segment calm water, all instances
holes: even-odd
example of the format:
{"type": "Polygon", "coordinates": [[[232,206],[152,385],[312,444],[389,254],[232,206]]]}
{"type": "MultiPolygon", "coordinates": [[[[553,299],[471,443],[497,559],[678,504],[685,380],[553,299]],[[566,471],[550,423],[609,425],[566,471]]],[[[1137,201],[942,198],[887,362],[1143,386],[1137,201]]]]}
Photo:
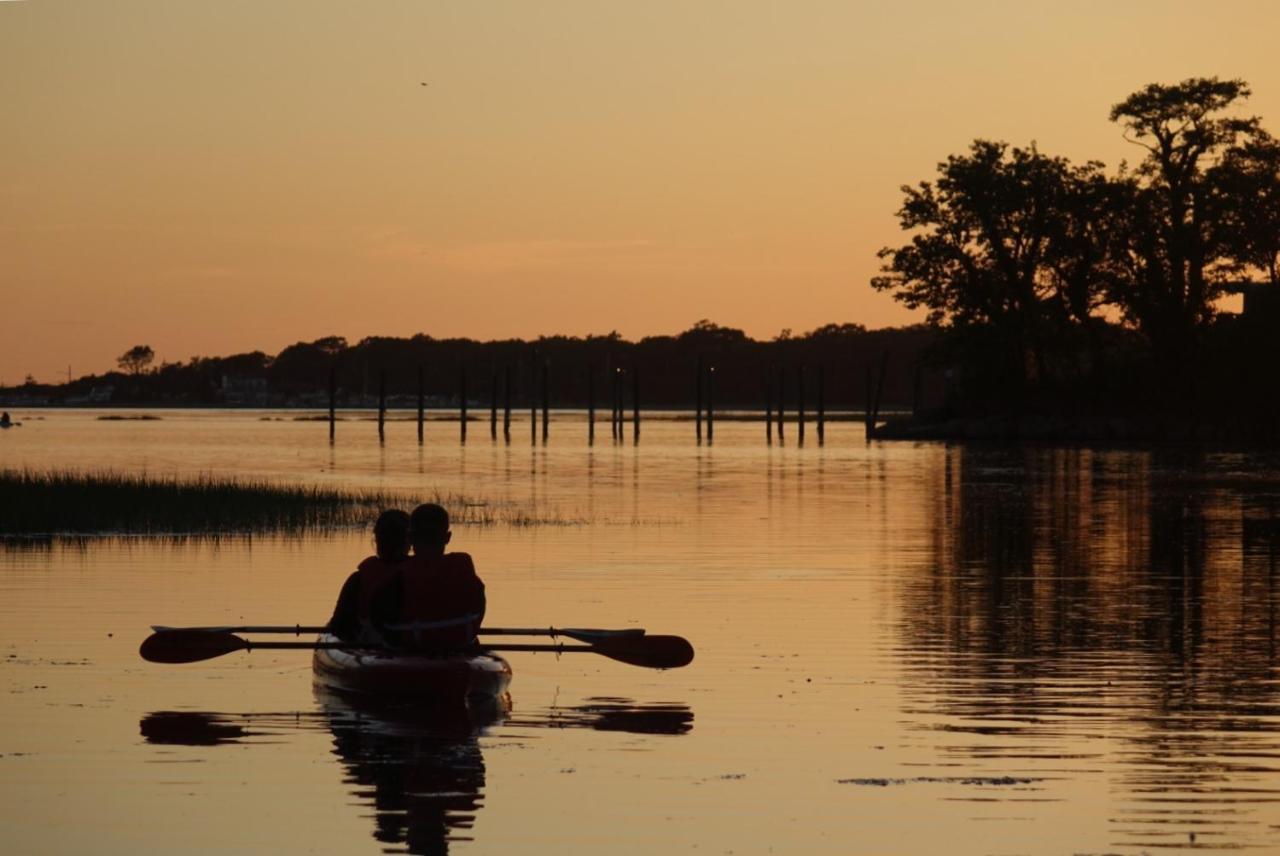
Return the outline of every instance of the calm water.
{"type": "Polygon", "coordinates": [[[513,445],[493,445],[482,422],[459,449],[454,425],[432,424],[420,450],[411,423],[392,423],[382,449],[369,422],[342,422],[334,449],[322,423],[292,422],[290,414],[165,412],[157,422],[101,422],[85,412],[19,412],[26,425],[0,434],[0,465],[103,467],[159,473],[225,473],[448,494],[573,525],[457,527],[454,545],[472,552],[489,588],[491,625],[635,626],[687,636],[699,650],[693,666],[670,672],[645,671],[589,655],[513,654],[512,709],[444,722],[409,711],[361,708],[313,692],[306,653],[258,651],[180,667],[144,664],[135,653],[150,624],[323,622],[350,567],[370,549],[368,534],[175,542],[147,539],[0,550],[0,845],[6,853],[182,851],[216,853],[1130,853],[1241,849],[1280,852],[1280,694],[1277,645],[1280,460],[1270,456],[1169,451],[1007,450],[864,442],[856,423],[829,425],[826,447],[766,446],[757,423],[717,423],[715,448],[694,445],[690,423],[646,422],[640,446],[611,444],[606,424],[589,450],[581,421],[553,420],[550,445],[530,449],[527,422],[513,425],[513,445]]]}

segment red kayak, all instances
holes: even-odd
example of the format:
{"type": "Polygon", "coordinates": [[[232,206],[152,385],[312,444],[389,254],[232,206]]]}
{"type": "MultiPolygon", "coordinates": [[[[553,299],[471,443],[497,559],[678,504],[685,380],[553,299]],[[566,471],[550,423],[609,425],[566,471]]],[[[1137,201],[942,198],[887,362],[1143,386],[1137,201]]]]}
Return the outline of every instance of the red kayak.
{"type": "MultiPolygon", "coordinates": [[[[314,651],[313,666],[314,684],[336,692],[361,695],[458,703],[500,699],[505,696],[512,677],[511,667],[505,659],[493,653],[440,655],[406,654],[343,648],[319,648],[314,651]]],[[[322,643],[335,643],[341,640],[323,633],[318,641],[322,643]]]]}

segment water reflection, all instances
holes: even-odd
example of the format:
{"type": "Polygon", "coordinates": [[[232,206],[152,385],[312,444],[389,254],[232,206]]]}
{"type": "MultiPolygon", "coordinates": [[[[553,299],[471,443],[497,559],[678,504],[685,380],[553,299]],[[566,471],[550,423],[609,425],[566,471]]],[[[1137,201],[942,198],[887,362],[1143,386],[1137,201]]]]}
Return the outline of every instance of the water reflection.
{"type": "Polygon", "coordinates": [[[585,700],[584,704],[561,707],[553,707],[535,715],[513,715],[510,721],[512,725],[565,728],[589,728],[602,731],[617,731],[637,734],[678,735],[686,734],[692,729],[693,713],[686,705],[678,703],[637,703],[625,698],[599,697],[585,700]]]}
{"type": "Polygon", "coordinates": [[[483,803],[486,769],[480,739],[497,726],[532,728],[581,728],[648,735],[684,735],[692,729],[693,711],[681,702],[639,703],[620,697],[589,698],[578,704],[513,713],[509,701],[469,708],[447,708],[373,703],[316,689],[317,710],[285,713],[229,713],[157,710],[141,719],[140,732],[149,744],[202,747],[277,742],[298,731],[328,731],[332,736],[335,755],[344,769],[344,781],[359,802],[373,808],[374,838],[385,846],[383,850],[419,854],[448,854],[451,842],[466,840],[483,803]]]}
{"type": "Polygon", "coordinates": [[[147,715],[140,721],[140,732],[148,743],[159,745],[214,746],[247,742],[255,738],[261,738],[269,743],[275,733],[308,728],[319,730],[324,724],[321,714],[312,712],[233,714],[192,711],[157,711],[147,715]]]}
{"type": "Polygon", "coordinates": [[[316,698],[326,713],[334,741],[334,751],[346,770],[345,784],[353,787],[353,795],[362,802],[371,803],[374,810],[374,838],[385,845],[402,845],[405,852],[420,854],[448,853],[450,841],[470,839],[464,832],[473,826],[476,813],[481,807],[485,776],[484,758],[477,737],[507,714],[506,702],[473,708],[375,705],[316,689],[316,698]]]}
{"type": "Polygon", "coordinates": [[[905,583],[901,637],[909,680],[904,688],[909,712],[934,735],[935,751],[948,763],[1067,773],[1094,781],[1108,768],[1113,845],[1127,847],[1246,846],[1276,835],[1253,811],[1257,804],[1280,801],[1276,626],[1280,484],[1253,479],[1229,458],[1182,453],[951,449],[933,500],[932,561],[905,583]]]}

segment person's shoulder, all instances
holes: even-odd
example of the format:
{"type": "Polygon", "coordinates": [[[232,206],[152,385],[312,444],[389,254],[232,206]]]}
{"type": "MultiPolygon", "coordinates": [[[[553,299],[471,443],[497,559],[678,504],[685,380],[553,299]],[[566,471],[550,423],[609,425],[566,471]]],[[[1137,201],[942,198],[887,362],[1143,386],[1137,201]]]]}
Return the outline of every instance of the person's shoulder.
{"type": "Polygon", "coordinates": [[[357,567],[356,573],[372,570],[377,570],[385,563],[376,555],[371,555],[362,560],[357,567]]]}
{"type": "Polygon", "coordinates": [[[469,553],[463,552],[452,552],[445,554],[445,558],[451,568],[457,571],[475,573],[475,568],[474,561],[469,553]]]}

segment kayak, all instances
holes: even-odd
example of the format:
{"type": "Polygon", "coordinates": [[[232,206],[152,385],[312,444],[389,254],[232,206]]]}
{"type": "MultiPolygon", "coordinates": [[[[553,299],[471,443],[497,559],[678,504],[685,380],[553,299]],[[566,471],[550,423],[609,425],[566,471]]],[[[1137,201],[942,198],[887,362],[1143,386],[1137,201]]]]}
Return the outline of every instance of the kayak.
{"type": "MultiPolygon", "coordinates": [[[[510,665],[502,657],[490,652],[444,655],[404,654],[344,648],[316,648],[313,658],[313,679],[316,686],[336,692],[363,696],[429,700],[452,704],[500,699],[505,696],[512,677],[510,665]]],[[[341,641],[332,635],[322,634],[318,641],[324,644],[333,644],[341,641]]]]}

